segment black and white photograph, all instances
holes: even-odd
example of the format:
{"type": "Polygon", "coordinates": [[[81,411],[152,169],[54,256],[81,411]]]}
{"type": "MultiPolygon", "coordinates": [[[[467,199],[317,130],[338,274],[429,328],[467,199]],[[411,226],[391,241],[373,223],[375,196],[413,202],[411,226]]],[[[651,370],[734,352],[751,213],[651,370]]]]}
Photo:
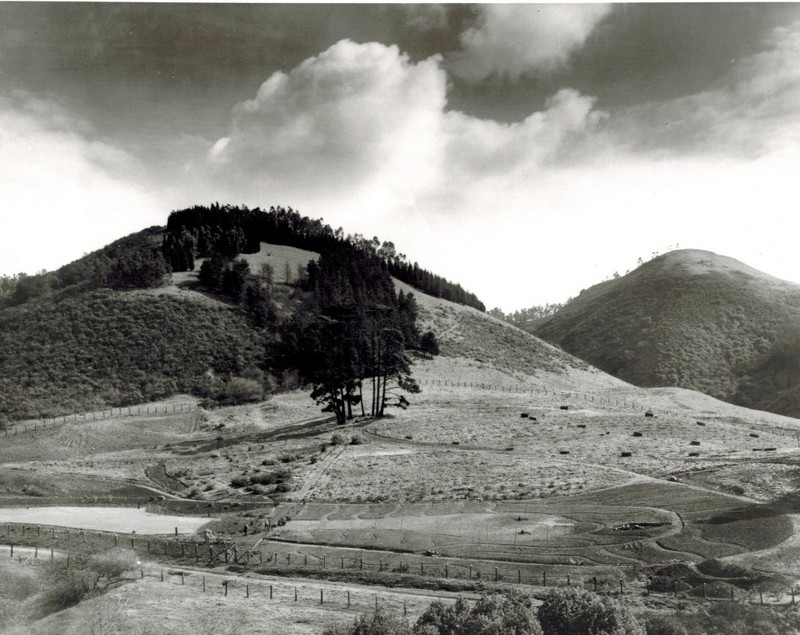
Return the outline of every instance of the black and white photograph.
{"type": "Polygon", "coordinates": [[[800,635],[800,3],[399,3],[53,2],[0,0],[0,635],[800,635]]]}

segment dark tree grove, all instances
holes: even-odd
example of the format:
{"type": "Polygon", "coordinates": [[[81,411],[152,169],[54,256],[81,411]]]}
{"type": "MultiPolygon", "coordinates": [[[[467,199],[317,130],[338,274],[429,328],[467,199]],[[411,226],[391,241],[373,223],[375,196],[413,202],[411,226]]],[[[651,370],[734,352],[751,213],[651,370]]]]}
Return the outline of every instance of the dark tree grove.
{"type": "Polygon", "coordinates": [[[485,311],[485,307],[475,295],[466,291],[462,287],[419,267],[417,263],[408,263],[404,254],[397,253],[391,241],[382,243],[376,238],[368,239],[360,235],[345,236],[341,229],[334,230],[320,220],[312,220],[289,208],[273,207],[268,211],[215,203],[209,206],[198,206],[173,212],[169,215],[163,246],[165,258],[174,271],[192,270],[193,262],[187,252],[191,250],[194,257],[203,258],[218,253],[233,257],[241,253],[258,253],[261,242],[291,246],[319,253],[345,244],[354,249],[373,256],[385,263],[390,275],[430,295],[485,311]]]}
{"type": "Polygon", "coordinates": [[[385,262],[375,255],[342,243],[321,252],[319,261],[309,263],[306,284],[310,292],[305,303],[299,308],[283,330],[283,359],[286,366],[296,366],[303,381],[312,386],[312,397],[341,423],[353,417],[355,408],[363,415],[384,416],[386,406],[408,407],[405,393],[416,393],[420,390],[410,374],[410,362],[405,348],[416,343],[406,341],[406,332],[416,337],[415,313],[410,310],[414,299],[404,294],[402,310],[385,262]]]}

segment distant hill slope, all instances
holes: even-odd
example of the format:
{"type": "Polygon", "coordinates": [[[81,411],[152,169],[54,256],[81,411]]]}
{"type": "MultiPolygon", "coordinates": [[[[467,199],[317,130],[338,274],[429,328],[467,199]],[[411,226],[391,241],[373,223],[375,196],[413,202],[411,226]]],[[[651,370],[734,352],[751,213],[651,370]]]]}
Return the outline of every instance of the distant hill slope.
{"type": "Polygon", "coordinates": [[[739,405],[800,417],[800,286],[769,276],[738,261],[706,251],[678,250],[656,258],[623,277],[601,283],[585,291],[533,331],[539,336],[607,372],[639,386],[676,386],[696,390],[739,405]]]}

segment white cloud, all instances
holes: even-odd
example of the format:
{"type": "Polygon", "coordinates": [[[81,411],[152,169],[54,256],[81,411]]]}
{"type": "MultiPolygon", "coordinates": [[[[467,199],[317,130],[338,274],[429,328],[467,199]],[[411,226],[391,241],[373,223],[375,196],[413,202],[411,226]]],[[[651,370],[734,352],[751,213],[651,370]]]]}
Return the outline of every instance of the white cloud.
{"type": "Polygon", "coordinates": [[[513,81],[523,75],[546,72],[565,65],[573,52],[581,47],[597,24],[611,10],[609,4],[485,4],[479,5],[477,23],[461,35],[462,50],[453,54],[451,68],[454,73],[468,80],[480,80],[492,76],[506,77],[513,81]]]}
{"type": "Polygon", "coordinates": [[[275,73],[261,86],[255,98],[238,104],[233,111],[231,133],[215,142],[207,157],[217,182],[233,180],[238,188],[266,192],[286,194],[296,200],[313,201],[315,196],[324,197],[329,208],[338,195],[347,198],[351,219],[360,199],[369,217],[401,205],[410,208],[430,200],[460,195],[462,185],[473,187],[496,173],[508,179],[521,171],[534,172],[560,149],[566,139],[591,129],[604,115],[593,110],[593,99],[565,88],[548,100],[544,109],[515,124],[506,124],[445,110],[447,77],[437,56],[414,64],[394,46],[341,41],[326,51],[307,60],[288,73],[275,73]]]}
{"type": "Polygon", "coordinates": [[[388,188],[401,188],[408,180],[425,180],[425,163],[435,159],[435,146],[429,140],[438,138],[438,128],[445,101],[445,80],[436,57],[414,64],[395,47],[375,43],[359,44],[343,40],[317,56],[310,58],[288,73],[274,73],[259,89],[255,97],[236,106],[233,113],[231,134],[217,141],[209,153],[208,161],[219,177],[248,180],[257,175],[263,188],[302,187],[305,191],[331,193],[344,189],[352,191],[367,182],[372,187],[378,178],[388,188]]]}
{"type": "Polygon", "coordinates": [[[144,180],[135,160],[120,148],[90,136],[92,127],[58,103],[30,94],[17,91],[12,94],[0,95],[0,242],[0,273],[34,272],[43,268],[54,269],[125,234],[141,229],[149,224],[163,223],[168,210],[145,187],[133,184],[144,180]]]}

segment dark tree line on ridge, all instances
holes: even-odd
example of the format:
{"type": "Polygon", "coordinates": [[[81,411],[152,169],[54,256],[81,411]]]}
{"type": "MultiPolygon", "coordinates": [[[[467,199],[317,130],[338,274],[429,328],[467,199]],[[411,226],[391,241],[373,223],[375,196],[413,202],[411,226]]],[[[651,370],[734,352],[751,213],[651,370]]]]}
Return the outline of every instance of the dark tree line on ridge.
{"type": "Polygon", "coordinates": [[[246,254],[259,252],[261,242],[289,246],[320,253],[344,244],[376,256],[385,262],[390,275],[428,294],[485,311],[485,307],[475,295],[466,291],[460,286],[419,267],[417,263],[408,263],[405,254],[398,253],[391,242],[381,242],[376,238],[368,239],[360,235],[345,236],[341,228],[334,230],[319,219],[310,219],[289,208],[273,207],[267,212],[257,208],[251,210],[245,207],[214,204],[208,206],[199,206],[172,212],[169,217],[163,245],[165,258],[174,272],[194,269],[194,258],[208,257],[213,253],[246,254]]]}

